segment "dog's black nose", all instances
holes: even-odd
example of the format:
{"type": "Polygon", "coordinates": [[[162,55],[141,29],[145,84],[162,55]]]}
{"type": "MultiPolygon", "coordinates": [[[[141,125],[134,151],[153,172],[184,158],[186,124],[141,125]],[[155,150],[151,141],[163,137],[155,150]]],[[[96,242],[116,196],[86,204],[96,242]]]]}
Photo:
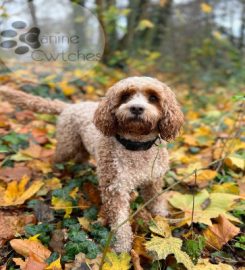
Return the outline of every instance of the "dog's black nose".
{"type": "Polygon", "coordinates": [[[144,111],[144,107],[143,107],[139,105],[135,105],[130,107],[130,112],[135,115],[141,115],[144,111]]]}

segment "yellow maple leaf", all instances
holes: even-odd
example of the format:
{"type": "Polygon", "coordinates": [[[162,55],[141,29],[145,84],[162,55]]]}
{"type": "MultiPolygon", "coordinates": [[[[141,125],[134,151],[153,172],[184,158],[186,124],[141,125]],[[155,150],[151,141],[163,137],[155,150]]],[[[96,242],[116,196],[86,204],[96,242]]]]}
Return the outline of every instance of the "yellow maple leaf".
{"type": "MultiPolygon", "coordinates": [[[[211,218],[216,218],[222,214],[227,218],[232,221],[241,222],[227,211],[232,210],[236,202],[240,197],[236,195],[223,193],[208,193],[205,189],[195,195],[193,219],[193,222],[197,223],[203,223],[208,225],[212,225],[211,218]]],[[[175,193],[177,194],[168,199],[171,205],[178,209],[181,209],[184,213],[184,217],[183,221],[178,225],[180,226],[186,224],[190,225],[191,224],[193,208],[193,194],[187,194],[175,193]]]]}
{"type": "Polygon", "coordinates": [[[201,3],[200,7],[201,5],[201,10],[205,13],[211,13],[213,9],[212,6],[206,3],[201,3]]]}
{"type": "Polygon", "coordinates": [[[29,182],[30,178],[26,177],[28,176],[23,176],[20,182],[14,181],[10,182],[7,187],[5,191],[4,189],[0,194],[0,206],[10,206],[23,204],[26,200],[30,198],[43,186],[43,182],[38,180],[31,183],[29,187],[27,189],[26,187],[29,182]]]}
{"type": "Polygon", "coordinates": [[[71,213],[72,213],[72,202],[70,201],[65,200],[61,198],[53,196],[51,202],[52,200],[52,205],[53,205],[55,210],[63,210],[65,211],[65,215],[64,218],[69,218],[71,213]]]}
{"type": "Polygon", "coordinates": [[[182,244],[182,240],[178,238],[170,236],[171,237],[164,238],[156,236],[152,236],[151,240],[146,242],[145,244],[146,248],[155,260],[167,259],[166,258],[167,256],[173,253],[176,259],[177,263],[182,263],[188,270],[192,270],[194,266],[189,256],[185,252],[181,250],[182,244]]]}
{"type": "Polygon", "coordinates": [[[107,252],[106,260],[102,267],[102,270],[126,270],[130,269],[130,260],[131,258],[129,254],[127,253],[122,253],[118,255],[116,253],[110,252],[108,254],[107,252]]]}
{"type": "Polygon", "coordinates": [[[61,258],[59,257],[58,259],[54,261],[45,268],[45,270],[62,270],[61,261],[60,262],[61,258]]]}

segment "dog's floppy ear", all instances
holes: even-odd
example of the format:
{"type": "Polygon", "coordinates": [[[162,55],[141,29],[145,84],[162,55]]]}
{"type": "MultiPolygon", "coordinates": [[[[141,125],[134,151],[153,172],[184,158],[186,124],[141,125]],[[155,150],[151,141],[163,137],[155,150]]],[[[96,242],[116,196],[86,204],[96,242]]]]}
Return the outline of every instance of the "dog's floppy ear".
{"type": "Polygon", "coordinates": [[[180,107],[177,101],[174,93],[165,85],[163,85],[164,87],[164,93],[165,99],[164,97],[163,112],[162,117],[158,124],[160,135],[162,139],[168,141],[173,139],[177,136],[179,131],[182,126],[184,121],[184,117],[180,107]]]}
{"type": "Polygon", "coordinates": [[[107,94],[99,104],[98,107],[95,112],[93,121],[96,127],[106,136],[111,136],[115,135],[116,131],[116,123],[115,114],[113,111],[113,103],[111,98],[110,95],[107,94]]]}

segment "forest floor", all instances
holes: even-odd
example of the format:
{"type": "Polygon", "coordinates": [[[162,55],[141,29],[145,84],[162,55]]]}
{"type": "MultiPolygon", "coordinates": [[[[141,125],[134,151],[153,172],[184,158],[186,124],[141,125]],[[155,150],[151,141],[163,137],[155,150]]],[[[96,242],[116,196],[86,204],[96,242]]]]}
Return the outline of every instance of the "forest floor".
{"type": "MultiPolygon", "coordinates": [[[[0,269],[24,269],[28,270],[55,269],[113,269],[117,270],[136,269],[197,269],[215,270],[242,269],[245,262],[244,252],[245,248],[244,224],[245,160],[245,138],[242,134],[244,126],[244,101],[242,97],[235,96],[222,86],[206,91],[200,88],[190,90],[186,84],[178,84],[173,87],[181,104],[185,117],[185,124],[179,139],[168,144],[171,160],[171,168],[165,177],[166,187],[166,203],[170,213],[169,218],[153,217],[142,207],[143,203],[137,192],[133,196],[131,206],[132,215],[137,209],[142,208],[131,220],[134,232],[134,245],[131,254],[115,254],[110,248],[107,254],[103,253],[108,242],[110,231],[104,215],[100,209],[101,203],[97,185],[97,178],[94,166],[71,163],[52,165],[52,158],[56,144],[55,135],[55,115],[37,114],[27,110],[19,110],[5,101],[0,100],[0,263],[0,269]],[[104,254],[105,260],[101,262],[104,254]]],[[[76,102],[82,99],[97,100],[116,81],[129,75],[119,71],[100,67],[84,76],[77,74],[78,80],[72,84],[62,81],[54,84],[52,78],[48,78],[45,84],[39,85],[31,84],[28,80],[33,79],[27,74],[27,81],[15,79],[5,75],[0,77],[1,83],[29,93],[76,102]]],[[[159,73],[157,77],[171,83],[171,79],[159,73]]],[[[96,166],[95,161],[91,159],[91,164],[96,166]]]]}

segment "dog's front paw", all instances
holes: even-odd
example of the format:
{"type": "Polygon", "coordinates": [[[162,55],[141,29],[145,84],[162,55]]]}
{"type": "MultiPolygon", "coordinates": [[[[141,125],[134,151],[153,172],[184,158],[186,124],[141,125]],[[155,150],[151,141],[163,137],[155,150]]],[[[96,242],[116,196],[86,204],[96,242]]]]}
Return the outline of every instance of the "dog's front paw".
{"type": "Polygon", "coordinates": [[[132,248],[133,236],[133,234],[130,225],[126,224],[123,225],[123,226],[118,229],[115,235],[116,240],[113,246],[113,250],[118,253],[125,252],[130,252],[132,248]]]}

